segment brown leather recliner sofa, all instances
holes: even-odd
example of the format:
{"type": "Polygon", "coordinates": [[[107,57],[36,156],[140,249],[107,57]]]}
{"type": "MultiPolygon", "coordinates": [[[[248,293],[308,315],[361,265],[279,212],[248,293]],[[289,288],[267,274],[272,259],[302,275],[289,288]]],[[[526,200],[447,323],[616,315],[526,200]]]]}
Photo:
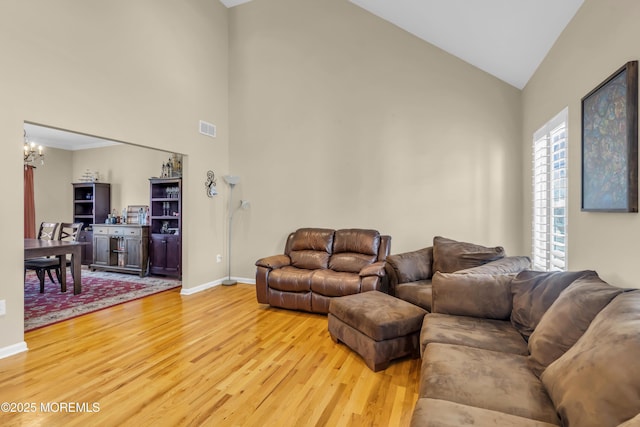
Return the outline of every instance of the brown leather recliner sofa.
{"type": "Polygon", "coordinates": [[[374,290],[387,291],[385,262],[390,250],[391,236],[381,235],[377,230],[357,229],[344,229],[338,230],[318,228],[302,228],[290,234],[285,245],[284,254],[271,256],[256,261],[256,292],[258,302],[276,307],[322,313],[327,313],[332,298],[374,290]]]}
{"type": "Polygon", "coordinates": [[[422,249],[388,256],[386,263],[386,269],[389,285],[389,294],[430,311],[432,310],[432,279],[435,272],[448,273],[468,273],[500,275],[505,274],[514,274],[530,267],[530,258],[525,256],[507,256],[502,246],[489,247],[465,242],[461,242],[436,235],[433,240],[433,245],[422,249]]]}

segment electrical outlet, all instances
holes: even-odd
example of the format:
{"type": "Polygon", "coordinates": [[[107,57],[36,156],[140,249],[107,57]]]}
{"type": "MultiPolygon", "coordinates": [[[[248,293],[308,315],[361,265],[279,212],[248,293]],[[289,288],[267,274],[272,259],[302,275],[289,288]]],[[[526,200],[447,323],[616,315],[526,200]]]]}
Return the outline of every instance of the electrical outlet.
{"type": "Polygon", "coordinates": [[[0,316],[6,315],[6,300],[0,300],[0,316]]]}
{"type": "Polygon", "coordinates": [[[217,262],[218,263],[222,262],[222,255],[218,254],[216,258],[217,262]]]}

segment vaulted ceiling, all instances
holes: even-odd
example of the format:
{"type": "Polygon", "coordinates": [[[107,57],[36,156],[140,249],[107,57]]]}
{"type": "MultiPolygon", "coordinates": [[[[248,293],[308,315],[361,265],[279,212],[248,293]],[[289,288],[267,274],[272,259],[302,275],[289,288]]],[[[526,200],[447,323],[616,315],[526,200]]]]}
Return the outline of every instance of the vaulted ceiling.
{"type": "MultiPolygon", "coordinates": [[[[358,0],[348,1],[469,63],[520,89],[524,87],[560,35],[585,0],[358,0]]],[[[229,8],[252,0],[219,0],[229,8]]]]}

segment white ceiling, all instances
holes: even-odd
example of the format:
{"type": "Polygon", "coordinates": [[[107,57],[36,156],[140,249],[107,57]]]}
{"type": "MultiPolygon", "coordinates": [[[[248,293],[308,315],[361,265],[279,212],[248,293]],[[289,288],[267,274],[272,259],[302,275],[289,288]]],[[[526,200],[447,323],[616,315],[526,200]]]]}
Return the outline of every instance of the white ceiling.
{"type": "Polygon", "coordinates": [[[29,142],[33,142],[37,145],[42,145],[46,147],[50,147],[72,151],[109,146],[119,144],[118,142],[91,136],[28,123],[24,123],[24,128],[26,137],[29,142]]]}
{"type": "MultiPolygon", "coordinates": [[[[504,81],[519,89],[524,87],[561,33],[585,0],[349,0],[362,8],[504,81]]],[[[219,0],[229,8],[251,0],[219,0]]]]}

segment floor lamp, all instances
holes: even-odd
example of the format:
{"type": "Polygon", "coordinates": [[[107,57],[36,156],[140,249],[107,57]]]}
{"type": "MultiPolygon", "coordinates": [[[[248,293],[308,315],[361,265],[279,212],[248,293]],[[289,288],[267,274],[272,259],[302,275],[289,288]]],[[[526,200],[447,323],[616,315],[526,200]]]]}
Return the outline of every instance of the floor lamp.
{"type": "Polygon", "coordinates": [[[234,186],[240,182],[240,176],[226,175],[222,177],[226,183],[230,186],[230,190],[228,210],[228,250],[227,254],[228,266],[227,265],[228,278],[222,282],[222,286],[223,285],[227,286],[234,285],[238,282],[231,279],[231,249],[232,227],[232,222],[234,212],[232,202],[232,197],[234,186]]]}

